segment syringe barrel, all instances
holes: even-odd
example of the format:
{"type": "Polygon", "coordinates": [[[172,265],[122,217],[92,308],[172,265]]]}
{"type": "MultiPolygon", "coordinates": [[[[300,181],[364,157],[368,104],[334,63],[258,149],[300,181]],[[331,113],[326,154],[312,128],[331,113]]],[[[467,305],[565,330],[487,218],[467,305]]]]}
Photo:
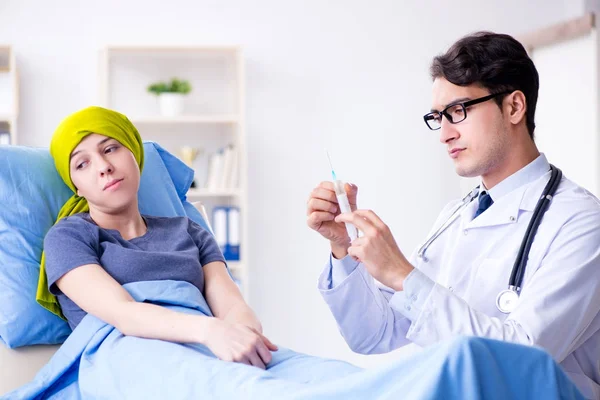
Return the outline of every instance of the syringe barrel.
{"type": "MultiPolygon", "coordinates": [[[[344,183],[337,179],[334,183],[336,195],[340,209],[340,213],[348,213],[352,211],[349,202],[347,195],[344,188],[344,183]]],[[[358,237],[358,232],[356,228],[353,224],[349,223],[345,223],[346,229],[350,239],[352,241],[358,237]]]]}
{"type": "Polygon", "coordinates": [[[347,195],[347,194],[343,193],[345,194],[335,196],[337,197],[337,198],[340,209],[340,213],[348,213],[352,211],[349,202],[347,195]]]}
{"type": "Polygon", "coordinates": [[[345,187],[344,189],[345,185],[341,180],[334,180],[333,182],[336,195],[337,196],[345,195],[346,194],[345,187]]]}

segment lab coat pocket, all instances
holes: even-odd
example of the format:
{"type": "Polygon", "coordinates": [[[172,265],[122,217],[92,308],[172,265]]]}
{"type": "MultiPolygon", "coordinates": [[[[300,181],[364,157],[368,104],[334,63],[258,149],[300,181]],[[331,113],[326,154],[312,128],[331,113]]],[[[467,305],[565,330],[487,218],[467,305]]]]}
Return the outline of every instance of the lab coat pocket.
{"type": "Polygon", "coordinates": [[[506,317],[496,308],[496,298],[499,292],[507,288],[514,261],[512,258],[487,258],[482,261],[477,268],[475,275],[470,284],[469,303],[472,307],[490,316],[501,316],[506,317]]]}

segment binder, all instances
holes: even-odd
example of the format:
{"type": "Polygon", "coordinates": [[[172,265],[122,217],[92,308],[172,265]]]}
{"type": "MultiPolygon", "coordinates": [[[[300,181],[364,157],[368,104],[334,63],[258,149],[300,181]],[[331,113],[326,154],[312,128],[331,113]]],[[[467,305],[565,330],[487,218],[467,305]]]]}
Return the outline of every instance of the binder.
{"type": "Polygon", "coordinates": [[[227,240],[226,253],[225,258],[228,260],[234,260],[236,261],[240,259],[240,213],[239,208],[235,207],[230,207],[228,211],[227,221],[228,225],[227,234],[227,240]]]}
{"type": "Polygon", "coordinates": [[[216,240],[225,259],[229,261],[236,261],[240,260],[240,211],[238,207],[232,206],[218,206],[213,208],[213,228],[216,240]]]}

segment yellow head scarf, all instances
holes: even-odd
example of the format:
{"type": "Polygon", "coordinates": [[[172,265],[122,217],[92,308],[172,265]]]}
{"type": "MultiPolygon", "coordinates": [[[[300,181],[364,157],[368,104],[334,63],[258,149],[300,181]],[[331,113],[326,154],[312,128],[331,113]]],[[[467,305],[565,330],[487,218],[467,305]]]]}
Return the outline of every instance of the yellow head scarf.
{"type": "MultiPolygon", "coordinates": [[[[103,135],[114,139],[118,141],[132,152],[142,172],[144,160],[143,144],[141,137],[137,130],[127,117],[115,111],[99,107],[88,107],[73,114],[62,121],[54,133],[51,141],[50,152],[54,160],[57,171],[70,189],[75,193],[63,206],[58,214],[56,222],[65,217],[88,211],[89,207],[85,198],[78,196],[70,176],[70,155],[77,145],[87,136],[94,133],[103,135]]],[[[61,309],[55,296],[49,292],[45,270],[45,253],[42,254],[36,298],[37,302],[50,311],[64,319],[61,309]]]]}

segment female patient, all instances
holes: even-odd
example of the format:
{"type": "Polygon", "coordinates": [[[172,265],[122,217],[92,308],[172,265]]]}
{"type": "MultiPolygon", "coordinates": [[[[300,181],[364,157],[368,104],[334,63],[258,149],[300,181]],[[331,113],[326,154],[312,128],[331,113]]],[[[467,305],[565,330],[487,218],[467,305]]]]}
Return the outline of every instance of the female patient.
{"type": "Polygon", "coordinates": [[[271,360],[271,352],[278,349],[263,335],[260,322],[247,304],[227,272],[223,256],[211,234],[186,217],[156,217],[139,214],[137,195],[144,156],[140,135],[126,117],[113,111],[97,107],[91,107],[74,114],[61,123],[52,139],[50,150],[60,175],[76,194],[62,209],[57,223],[49,231],[44,242],[45,258],[42,262],[46,275],[42,271],[41,283],[47,275],[47,285],[39,288],[44,305],[55,300],[44,288],[55,295],[61,310],[73,330],[88,312],[115,327],[125,335],[183,343],[198,343],[206,345],[218,358],[264,368],[271,360]],[[143,280],[181,280],[194,284],[203,294],[215,318],[184,314],[153,304],[136,302],[121,285],[143,280]]]}

